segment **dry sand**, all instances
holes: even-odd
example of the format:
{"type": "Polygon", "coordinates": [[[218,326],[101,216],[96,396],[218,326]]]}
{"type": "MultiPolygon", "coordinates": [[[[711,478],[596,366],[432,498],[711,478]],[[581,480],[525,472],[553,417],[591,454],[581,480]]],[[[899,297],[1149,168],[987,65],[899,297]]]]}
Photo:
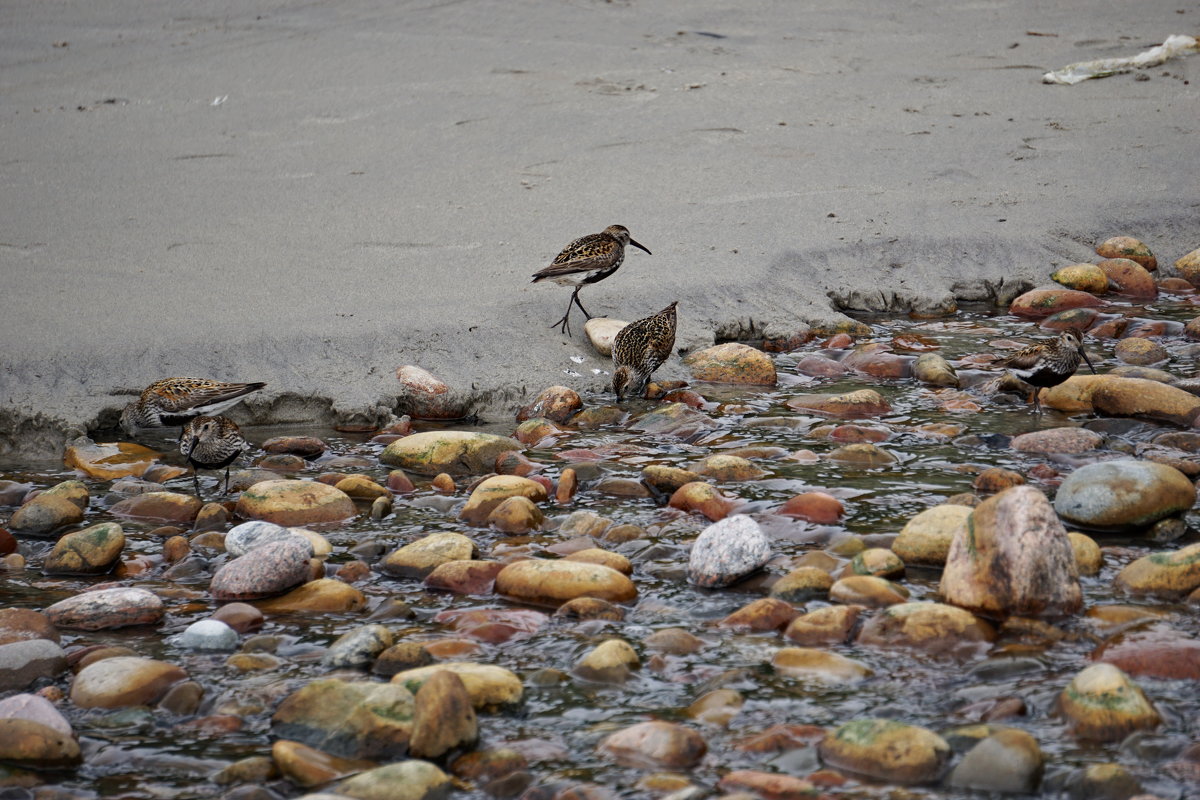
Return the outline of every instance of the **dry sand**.
{"type": "Polygon", "coordinates": [[[401,401],[394,370],[409,363],[429,368],[497,418],[547,384],[600,389],[608,365],[589,350],[579,316],[570,340],[547,326],[561,314],[570,290],[527,281],[571,238],[621,222],[655,255],[632,250],[619,273],[580,295],[590,311],[633,320],[680,299],[681,346],[698,347],[720,336],[787,334],[851,308],[932,311],[968,300],[1006,299],[1065,263],[1090,259],[1094,243],[1116,233],[1139,236],[1167,263],[1200,244],[1198,57],[1072,87],[1042,85],[1041,73],[1074,61],[1136,53],[1175,33],[1198,33],[1200,10],[1175,0],[1116,3],[777,1],[372,2],[174,3],[15,0],[0,5],[0,268],[3,274],[0,453],[55,452],[65,435],[112,422],[131,390],[170,374],[270,382],[242,416],[257,422],[385,418],[401,401]]]}

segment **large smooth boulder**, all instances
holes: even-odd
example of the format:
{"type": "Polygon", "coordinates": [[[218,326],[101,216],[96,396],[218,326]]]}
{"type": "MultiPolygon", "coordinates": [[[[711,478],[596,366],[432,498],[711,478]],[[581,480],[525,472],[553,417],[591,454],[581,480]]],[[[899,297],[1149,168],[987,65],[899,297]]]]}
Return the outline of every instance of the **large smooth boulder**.
{"type": "Polygon", "coordinates": [[[76,675],[70,691],[71,701],[77,706],[84,708],[114,708],[153,704],[163,697],[172,685],[187,678],[187,673],[177,665],[142,657],[130,656],[119,656],[99,660],[87,665],[76,675]]]}
{"type": "Polygon", "coordinates": [[[415,694],[436,673],[443,670],[453,672],[461,679],[475,709],[484,709],[514,705],[520,702],[523,696],[523,687],[520,679],[511,671],[495,665],[470,662],[444,662],[402,671],[391,677],[392,684],[399,684],[415,694]]]}
{"type": "Polygon", "coordinates": [[[304,537],[294,536],[277,541],[266,547],[256,548],[222,566],[214,575],[210,583],[210,590],[214,598],[219,601],[258,599],[279,594],[308,580],[311,570],[309,560],[312,554],[311,544],[304,537]]]}
{"type": "Polygon", "coordinates": [[[156,624],[165,617],[165,608],[161,598],[146,589],[127,587],[116,587],[105,589],[99,589],[68,597],[46,608],[43,612],[55,626],[93,631],[139,625],[156,624]]]}
{"type": "Polygon", "coordinates": [[[1080,739],[1100,741],[1119,741],[1133,731],[1156,728],[1162,721],[1158,712],[1141,690],[1118,668],[1106,662],[1091,665],[1075,676],[1059,696],[1059,711],[1066,717],[1071,732],[1080,739]]]}
{"type": "Polygon", "coordinates": [[[428,431],[410,435],[389,444],[379,458],[382,463],[421,475],[436,475],[443,472],[451,475],[480,474],[491,471],[498,456],[505,452],[522,449],[522,445],[514,439],[483,433],[456,431],[428,431]]]}
{"type": "Polygon", "coordinates": [[[356,510],[353,500],[343,492],[329,485],[313,481],[291,480],[269,480],[259,482],[242,492],[237,502],[236,513],[243,518],[268,521],[282,526],[301,526],[313,524],[338,523],[355,516],[356,510]]]}
{"type": "Polygon", "coordinates": [[[45,559],[42,570],[47,574],[101,574],[112,568],[124,549],[125,537],[121,526],[115,523],[107,522],[92,526],[80,531],[69,533],[60,538],[45,559]]]}
{"type": "Polygon", "coordinates": [[[986,500],[973,510],[964,529],[955,534],[941,579],[940,592],[946,602],[976,612],[994,616],[1051,614],[1058,615],[1075,613],[1083,604],[1074,554],[1065,529],[1047,498],[1037,488],[1016,485],[986,500]]]}
{"type": "Polygon", "coordinates": [[[521,602],[555,607],[579,597],[591,597],[618,603],[632,600],[637,594],[637,589],[629,578],[620,572],[604,565],[559,559],[529,559],[509,564],[496,575],[495,592],[521,602]]]}
{"type": "Polygon", "coordinates": [[[837,769],[863,775],[887,782],[906,784],[933,783],[941,777],[951,757],[951,748],[941,737],[927,729],[885,719],[856,719],[842,725],[826,734],[817,749],[823,762],[837,769]]]}
{"type": "Polygon", "coordinates": [[[1096,412],[1112,416],[1133,417],[1168,423],[1183,427],[1191,426],[1200,414],[1200,398],[1181,389],[1157,381],[1107,375],[1091,389],[1091,403],[1096,412]]]}
{"type": "Polygon", "coordinates": [[[431,534],[394,550],[384,558],[380,565],[381,569],[389,574],[401,577],[424,578],[441,565],[456,561],[468,561],[474,557],[476,550],[474,542],[465,535],[451,532],[440,532],[431,534]]]}
{"type": "Polygon", "coordinates": [[[404,686],[390,683],[353,682],[336,679],[321,679],[306,684],[283,700],[271,720],[271,733],[277,737],[297,741],[344,758],[396,758],[406,754],[411,734],[415,700],[411,691],[404,686]]]}
{"type": "Polygon", "coordinates": [[[774,362],[766,353],[744,344],[728,342],[690,353],[682,361],[688,367],[694,379],[700,381],[733,384],[774,386],[777,380],[774,362]]]}
{"type": "Polygon", "coordinates": [[[1064,519],[1082,527],[1103,530],[1142,530],[1164,518],[1189,510],[1196,501],[1196,489],[1185,475],[1172,467],[1148,461],[1121,460],[1084,465],[1068,475],[1059,488],[1054,503],[1054,510],[1064,519]]]}

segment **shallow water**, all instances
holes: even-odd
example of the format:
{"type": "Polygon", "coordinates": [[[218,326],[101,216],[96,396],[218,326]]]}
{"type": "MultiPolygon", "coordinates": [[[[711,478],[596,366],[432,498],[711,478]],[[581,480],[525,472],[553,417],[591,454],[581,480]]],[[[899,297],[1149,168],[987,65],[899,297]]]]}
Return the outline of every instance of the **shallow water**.
{"type": "MultiPolygon", "coordinates": [[[[1083,615],[1057,623],[1068,635],[1057,643],[1020,649],[1002,637],[989,655],[960,663],[855,645],[832,648],[873,668],[875,676],[852,688],[806,684],[773,674],[769,659],[788,642],[778,633],[742,634],[719,630],[712,623],[766,593],[763,577],[720,591],[699,590],[684,579],[688,544],[708,522],[664,507],[656,500],[600,495],[591,479],[567,509],[544,508],[553,526],[579,508],[645,528],[646,536],[613,548],[633,560],[639,596],[622,623],[551,620],[538,632],[497,645],[482,643],[467,658],[504,666],[524,678],[527,699],[519,709],[480,715],[481,748],[520,743],[542,755],[531,759],[535,783],[593,781],[627,797],[647,795],[637,784],[648,772],[616,766],[595,751],[600,740],[613,730],[651,718],[685,721],[703,732],[710,753],[687,777],[698,786],[711,787],[730,769],[749,768],[803,776],[821,767],[813,746],[770,754],[742,752],[733,744],[777,723],[834,726],[860,715],[891,717],[942,732],[971,721],[955,712],[980,699],[1019,695],[1028,712],[999,723],[1022,728],[1037,738],[1048,761],[1041,796],[1057,797],[1076,769],[1092,763],[1120,762],[1163,799],[1200,795],[1200,788],[1166,776],[1161,766],[1200,737],[1200,693],[1193,682],[1136,679],[1166,719],[1157,731],[1110,744],[1077,744],[1052,712],[1056,695],[1083,668],[1099,637],[1083,615]],[[645,666],[622,687],[591,684],[574,679],[544,680],[547,669],[565,672],[592,646],[617,636],[637,647],[645,666]],[[687,721],[684,711],[696,698],[715,687],[735,688],[747,701],[726,728],[687,721]],[[667,627],[684,627],[709,643],[695,655],[666,657],[653,670],[639,644],[650,632],[667,627]]],[[[612,450],[595,468],[602,476],[636,478],[648,463],[685,465],[709,454],[752,444],[826,453],[839,445],[810,432],[828,421],[789,410],[784,403],[795,394],[877,388],[894,407],[890,416],[860,424],[887,427],[893,436],[881,446],[901,459],[884,469],[853,469],[830,461],[754,460],[767,475],[757,482],[720,484],[724,492],[742,498],[774,540],[773,574],[782,575],[791,561],[812,550],[852,551],[864,536],[871,546],[885,545],[913,514],[965,490],[983,467],[1000,466],[1028,475],[1034,465],[1048,464],[1064,474],[1078,463],[1016,453],[1003,438],[1037,428],[1079,423],[1105,431],[1116,450],[1165,429],[1143,422],[1066,417],[1053,410],[1036,419],[1019,397],[976,398],[982,413],[940,411],[943,395],[910,379],[883,380],[855,374],[828,381],[796,375],[795,363],[821,347],[814,341],[797,352],[775,355],[781,385],[765,391],[696,385],[718,427],[690,445],[617,427],[575,432],[547,449],[526,451],[553,480],[564,465],[555,452],[578,448],[612,450]],[[817,526],[771,514],[787,497],[816,488],[841,498],[847,514],[838,525],[817,526]],[[963,428],[953,436],[929,434],[921,425],[950,422],[963,428]]],[[[203,655],[177,648],[168,638],[215,609],[206,592],[209,572],[181,582],[162,581],[159,569],[120,582],[161,592],[170,610],[163,626],[92,633],[62,630],[63,647],[111,642],[180,665],[206,689],[198,717],[233,713],[243,719],[240,729],[213,735],[162,709],[83,710],[59,703],[84,745],[84,765],[76,770],[42,775],[47,784],[113,798],[211,798],[228,790],[206,780],[221,767],[248,756],[270,754],[269,719],[279,699],[326,670],[319,662],[325,647],[391,597],[406,601],[418,617],[387,623],[412,640],[455,638],[432,618],[445,609],[515,606],[507,601],[423,591],[420,582],[375,573],[357,585],[371,600],[366,612],[312,618],[269,617],[261,633],[280,637],[280,669],[243,675],[223,666],[227,654],[203,655]]],[[[418,492],[397,499],[394,514],[379,522],[363,517],[323,533],[334,546],[331,565],[353,560],[375,541],[377,556],[436,531],[468,532],[484,558],[489,554],[551,556],[562,539],[551,530],[516,538],[485,529],[466,529],[456,518],[468,480],[448,499],[414,476],[418,492]]],[[[888,342],[902,334],[921,334],[952,362],[1006,340],[1030,341],[1051,335],[1029,323],[978,308],[941,320],[870,319],[874,340],[888,342]]],[[[1097,536],[1107,559],[1100,575],[1082,579],[1086,607],[1114,603],[1152,606],[1170,612],[1169,627],[1190,638],[1200,635],[1198,608],[1119,596],[1110,587],[1121,566],[1150,551],[1177,548],[1196,539],[1192,531],[1183,540],[1157,548],[1127,537],[1097,536]]],[[[38,569],[51,542],[30,540],[21,544],[28,568],[3,575],[4,604],[39,609],[108,578],[43,577],[38,569]]],[[[289,426],[245,430],[253,443],[281,434],[319,436],[330,446],[327,455],[377,456],[384,448],[364,435],[289,426]]],[[[845,797],[968,798],[980,795],[935,786],[905,789],[855,782],[832,793],[845,797]]],[[[0,477],[48,486],[76,475],[57,464],[0,464],[0,477]]],[[[1195,308],[1178,296],[1145,308],[1118,304],[1108,311],[1153,319],[1190,320],[1195,308]]],[[[157,555],[163,541],[152,525],[120,520],[127,536],[126,555],[157,555]]],[[[1194,376],[1196,345],[1176,336],[1162,340],[1173,356],[1166,368],[1181,376],[1194,376]]],[[[913,569],[900,581],[916,600],[936,600],[938,572],[913,569]]],[[[88,481],[93,498],[87,525],[108,519],[108,484],[88,481]]],[[[1113,340],[1087,340],[1088,351],[1099,372],[1115,367],[1113,340]]],[[[508,435],[515,424],[502,419],[470,428],[508,435]]],[[[288,783],[271,784],[282,797],[304,794],[288,783]]],[[[318,460],[298,475],[311,478],[325,470],[318,460]]],[[[171,481],[171,488],[189,493],[190,477],[171,481]]],[[[380,465],[363,471],[382,481],[389,469],[380,465]]],[[[207,499],[217,488],[209,474],[201,479],[207,499]]],[[[172,449],[167,434],[146,444],[172,449]]],[[[610,397],[583,397],[586,406],[604,404],[610,397]]],[[[213,568],[225,557],[209,552],[213,568]]],[[[456,797],[483,797],[465,789],[456,797]]]]}

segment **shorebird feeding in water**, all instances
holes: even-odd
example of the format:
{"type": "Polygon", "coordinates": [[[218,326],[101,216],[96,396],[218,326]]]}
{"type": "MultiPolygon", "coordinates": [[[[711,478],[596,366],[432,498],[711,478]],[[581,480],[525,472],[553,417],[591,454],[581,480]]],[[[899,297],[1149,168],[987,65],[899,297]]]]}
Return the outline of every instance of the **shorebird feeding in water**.
{"type": "Polygon", "coordinates": [[[262,389],[266,384],[261,382],[245,383],[226,383],[202,378],[176,377],[157,381],[146,388],[137,400],[130,402],[121,413],[120,425],[128,435],[135,436],[141,428],[160,427],[182,425],[194,417],[205,415],[216,415],[237,403],[243,396],[262,389]]]}
{"type": "Polygon", "coordinates": [[[996,363],[1000,366],[1007,368],[1011,373],[1033,387],[1033,401],[1035,414],[1041,414],[1039,390],[1061,384],[1074,374],[1082,358],[1094,374],[1095,369],[1083,348],[1081,331],[1070,327],[1062,331],[1056,339],[1027,346],[996,363]]]}
{"type": "Polygon", "coordinates": [[[651,375],[671,354],[674,344],[677,324],[676,301],[652,316],[632,322],[617,333],[614,340],[612,353],[615,369],[612,380],[612,387],[619,402],[627,395],[636,395],[643,392],[651,375]]]}
{"type": "Polygon", "coordinates": [[[249,446],[236,423],[224,416],[197,416],[187,422],[180,433],[179,450],[193,469],[193,478],[196,495],[201,496],[197,472],[201,468],[214,470],[225,469],[225,494],[229,492],[229,467],[249,446]]]}
{"type": "Polygon", "coordinates": [[[616,272],[624,260],[626,245],[632,245],[650,254],[648,249],[631,238],[628,229],[621,225],[611,225],[600,233],[592,234],[574,240],[563,249],[550,265],[533,275],[533,283],[545,280],[551,280],[560,285],[571,285],[575,287],[563,318],[549,327],[560,326],[560,331],[570,335],[569,318],[572,304],[578,305],[588,319],[592,318],[578,299],[578,294],[583,285],[600,282],[616,272]]]}

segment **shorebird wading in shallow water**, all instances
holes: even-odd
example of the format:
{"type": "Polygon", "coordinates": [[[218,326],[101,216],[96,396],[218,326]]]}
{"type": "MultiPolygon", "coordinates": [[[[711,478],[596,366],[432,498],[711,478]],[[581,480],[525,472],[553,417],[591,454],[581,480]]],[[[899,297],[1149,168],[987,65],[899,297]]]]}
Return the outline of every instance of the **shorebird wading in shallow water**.
{"type": "Polygon", "coordinates": [[[613,344],[612,353],[615,369],[612,380],[612,387],[619,401],[625,397],[642,393],[651,375],[670,355],[674,345],[677,322],[676,308],[678,302],[674,302],[654,315],[631,323],[617,333],[613,344]]]}
{"type": "Polygon", "coordinates": [[[200,492],[197,470],[202,468],[214,470],[225,469],[225,494],[229,489],[229,467],[249,446],[236,423],[224,416],[197,416],[186,423],[180,433],[179,450],[193,469],[193,479],[197,497],[200,492]]]}
{"type": "Polygon", "coordinates": [[[563,318],[549,327],[559,326],[562,333],[570,334],[569,319],[572,303],[578,306],[588,319],[592,318],[578,299],[578,294],[583,285],[599,282],[616,272],[624,260],[626,245],[632,245],[650,254],[648,249],[631,238],[628,229],[621,225],[611,225],[600,233],[592,234],[574,240],[563,249],[550,265],[533,275],[533,283],[545,280],[551,280],[560,285],[571,285],[575,287],[563,318]]]}
{"type": "Polygon", "coordinates": [[[996,363],[1005,368],[1033,388],[1034,413],[1041,414],[1039,390],[1061,384],[1074,374],[1082,358],[1094,374],[1095,370],[1083,349],[1082,332],[1076,329],[1069,328],[1062,331],[1056,339],[1027,346],[996,363]]]}
{"type": "Polygon", "coordinates": [[[161,427],[181,425],[197,416],[218,414],[235,404],[244,396],[263,388],[266,384],[261,382],[245,383],[227,383],[201,378],[177,377],[157,381],[146,388],[137,400],[130,402],[123,410],[120,420],[121,427],[129,436],[135,436],[141,428],[161,427]]]}

